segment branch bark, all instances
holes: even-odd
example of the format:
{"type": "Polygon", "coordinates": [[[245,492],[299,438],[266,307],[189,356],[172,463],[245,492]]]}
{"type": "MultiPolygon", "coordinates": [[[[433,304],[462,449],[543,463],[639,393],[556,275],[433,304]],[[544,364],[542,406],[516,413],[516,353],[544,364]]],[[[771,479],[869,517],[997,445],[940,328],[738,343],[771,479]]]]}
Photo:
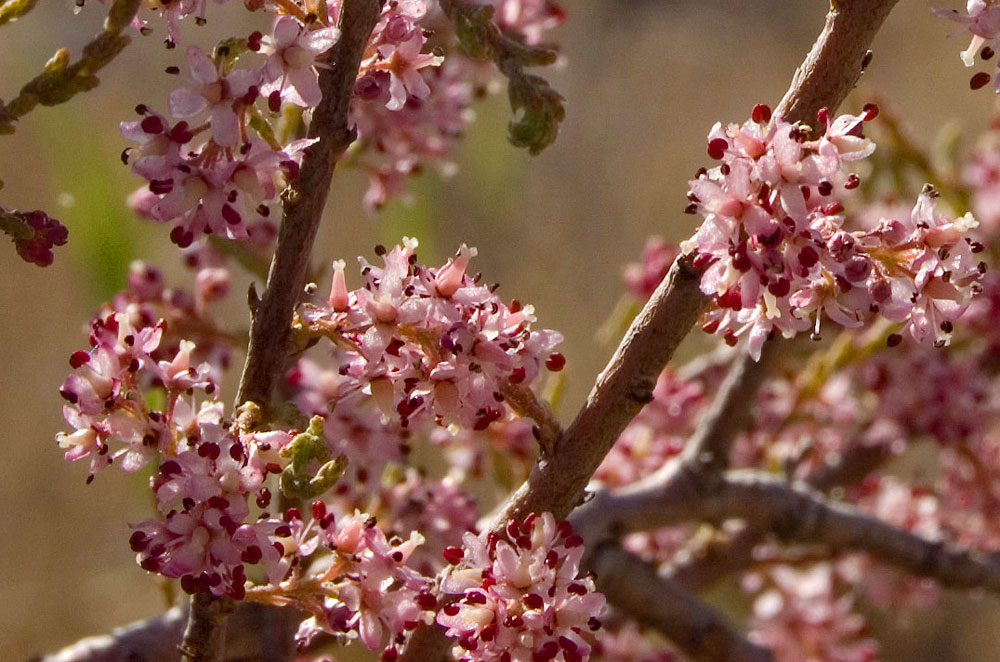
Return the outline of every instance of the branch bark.
{"type": "Polygon", "coordinates": [[[786,541],[820,543],[834,550],[864,551],[881,561],[898,567],[912,574],[929,577],[953,588],[981,588],[1000,594],[1000,560],[969,551],[952,548],[939,541],[927,540],[864,513],[849,505],[832,502],[818,492],[804,485],[791,485],[768,475],[754,472],[732,472],[726,479],[715,497],[702,501],[698,509],[701,516],[708,520],[717,522],[739,517],[758,530],[769,531],[786,541]]]}
{"type": "Polygon", "coordinates": [[[593,568],[597,578],[597,589],[603,593],[610,603],[644,625],[656,629],[668,637],[687,657],[696,662],[772,662],[773,656],[770,651],[751,642],[731,626],[721,614],[676,583],[658,574],[654,567],[615,544],[608,544],[595,552],[593,568]]]}
{"type": "MultiPolygon", "coordinates": [[[[139,660],[147,660],[159,662],[179,662],[181,658],[179,647],[188,617],[188,607],[175,607],[158,616],[118,628],[107,634],[85,638],[50,655],[33,658],[32,662],[135,662],[139,660]]],[[[278,614],[278,608],[256,603],[240,602],[231,616],[226,630],[225,655],[226,662],[248,662],[252,660],[277,660],[261,648],[261,640],[257,633],[278,614]]]]}
{"type": "Polygon", "coordinates": [[[857,83],[862,73],[865,56],[876,34],[898,0],[831,0],[824,28],[808,55],[796,71],[790,88],[776,109],[776,113],[782,115],[790,122],[802,121],[808,124],[815,121],[817,112],[824,107],[832,111],[838,107],[857,83]]]}
{"type": "Polygon", "coordinates": [[[712,492],[728,465],[730,449],[737,436],[749,426],[751,405],[774,360],[787,343],[773,338],[765,343],[759,361],[755,361],[748,355],[741,356],[732,367],[723,382],[710,408],[703,416],[697,428],[681,454],[647,477],[635,483],[618,489],[595,492],[590,500],[575,511],[570,519],[575,531],[591,545],[597,547],[628,532],[652,530],[660,527],[664,518],[684,517],[691,503],[712,492]]]}

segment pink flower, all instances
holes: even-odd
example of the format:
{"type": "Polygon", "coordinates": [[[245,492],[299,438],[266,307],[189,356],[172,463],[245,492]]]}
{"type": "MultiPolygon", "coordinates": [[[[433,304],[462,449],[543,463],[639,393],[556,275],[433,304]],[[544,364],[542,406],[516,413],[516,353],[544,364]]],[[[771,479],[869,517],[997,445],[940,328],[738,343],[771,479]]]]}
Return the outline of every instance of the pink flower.
{"type": "Polygon", "coordinates": [[[342,351],[336,399],[361,391],[378,405],[386,419],[396,419],[404,428],[429,419],[446,426],[453,422],[481,431],[494,422],[509,416],[503,392],[507,387],[525,388],[538,377],[543,362],[553,370],[561,369],[565,359],[553,350],[562,337],[550,330],[532,330],[533,308],[514,301],[508,306],[465,272],[474,250],[464,246],[452,261],[438,269],[420,266],[413,257],[417,241],[404,239],[404,246],[382,251],[384,266],[380,268],[362,261],[365,287],[347,293],[336,268],[331,307],[307,305],[299,313],[299,324],[316,334],[328,336],[342,351]]]}
{"type": "Polygon", "coordinates": [[[398,43],[387,43],[378,47],[377,54],[363,64],[363,71],[387,71],[390,76],[389,88],[390,96],[386,108],[393,111],[402,109],[409,96],[424,100],[430,95],[430,89],[420,72],[422,68],[441,65],[444,57],[420,53],[426,40],[420,31],[415,31],[404,40],[398,43]]]}
{"type": "Polygon", "coordinates": [[[240,142],[240,117],[236,111],[237,104],[251,102],[256,98],[262,77],[261,69],[236,69],[223,76],[216,65],[200,48],[193,46],[188,48],[186,55],[191,76],[186,87],[176,89],[169,94],[168,105],[171,115],[180,118],[191,118],[208,112],[213,139],[219,146],[234,147],[240,142]]]}
{"type": "Polygon", "coordinates": [[[264,66],[264,83],[261,87],[261,95],[268,96],[278,91],[285,101],[307,108],[316,107],[322,98],[316,67],[316,58],[330,48],[341,35],[336,27],[324,27],[313,30],[309,29],[293,16],[283,15],[276,18],[272,29],[273,35],[260,41],[260,52],[269,55],[264,66]]]}

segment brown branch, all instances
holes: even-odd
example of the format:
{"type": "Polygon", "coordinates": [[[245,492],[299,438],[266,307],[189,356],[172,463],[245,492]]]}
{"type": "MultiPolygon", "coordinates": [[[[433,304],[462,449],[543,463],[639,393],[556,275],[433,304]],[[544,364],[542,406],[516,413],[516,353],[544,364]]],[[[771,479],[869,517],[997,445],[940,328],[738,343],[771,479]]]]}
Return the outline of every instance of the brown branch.
{"type": "Polygon", "coordinates": [[[727,467],[732,443],[750,425],[752,404],[775,359],[789,344],[773,338],[765,343],[759,361],[754,361],[748,354],[739,357],[725,378],[710,408],[702,417],[697,428],[681,454],[642,480],[618,489],[595,492],[590,500],[575,511],[570,519],[576,532],[595,547],[629,532],[652,530],[661,526],[664,519],[682,518],[692,502],[711,492],[727,467]]]}
{"type": "MultiPolygon", "coordinates": [[[[117,628],[106,634],[85,638],[50,655],[34,657],[32,662],[134,662],[139,659],[160,662],[181,662],[180,646],[189,610],[185,607],[175,607],[158,616],[117,628]]],[[[277,660],[261,648],[260,629],[273,620],[280,609],[258,603],[242,602],[237,604],[236,611],[231,615],[226,629],[225,658],[226,662],[249,662],[253,660],[277,660]]]]}
{"type": "Polygon", "coordinates": [[[499,531],[508,521],[522,518],[532,512],[551,512],[558,518],[564,518],[583,500],[587,483],[624,428],[649,400],[658,376],[692,326],[707,301],[699,289],[700,273],[691,266],[691,256],[681,256],[632,324],[621,344],[599,377],[584,406],[556,444],[550,456],[541,458],[528,480],[507,502],[491,528],[499,531]]]}
{"type": "Polygon", "coordinates": [[[749,427],[752,422],[752,406],[760,386],[770,372],[770,367],[780,352],[788,344],[772,338],[763,345],[758,362],[748,354],[740,357],[727,375],[710,409],[703,416],[694,434],[685,447],[680,457],[681,461],[696,465],[702,472],[717,473],[727,468],[732,445],[738,435],[749,427]]]}
{"type": "MultiPolygon", "coordinates": [[[[767,532],[750,526],[745,522],[732,521],[722,528],[720,532],[704,542],[694,544],[676,557],[662,572],[688,590],[696,590],[709,586],[724,576],[747,569],[753,564],[753,552],[756,546],[765,540],[767,532]]],[[[805,484],[822,493],[826,493],[836,487],[843,487],[857,484],[891,456],[890,450],[882,446],[857,446],[837,462],[824,464],[811,471],[804,480],[805,484]]]]}
{"type": "Polygon", "coordinates": [[[162,614],[150,619],[133,623],[113,630],[107,634],[84,638],[50,655],[34,657],[31,662],[129,662],[142,658],[167,662],[176,662],[181,658],[178,648],[187,619],[187,609],[175,607],[162,614]]]}
{"type": "Polygon", "coordinates": [[[183,662],[221,662],[224,658],[226,619],[233,610],[235,603],[231,598],[214,596],[208,591],[203,590],[193,595],[190,601],[190,613],[182,641],[179,647],[183,662]]]}
{"type": "Polygon", "coordinates": [[[328,68],[321,69],[319,81],[324,94],[321,102],[314,112],[307,136],[320,139],[305,151],[298,178],[284,193],[283,219],[269,273],[266,289],[254,312],[247,358],[241,380],[237,404],[249,401],[266,404],[285,364],[293,312],[301,293],[309,263],[311,250],[323,213],[336,161],[356,137],[356,132],[348,124],[348,109],[363,53],[380,11],[379,0],[346,0],[340,16],[341,37],[327,55],[328,68]]]}
{"type": "Polygon", "coordinates": [[[726,576],[748,569],[754,562],[753,551],[766,537],[764,533],[749,526],[744,522],[727,522],[726,525],[713,532],[705,539],[692,541],[668,563],[660,568],[660,573],[687,590],[695,592],[708,588],[726,576]]]}
{"type": "Polygon", "coordinates": [[[782,115],[790,122],[802,121],[808,124],[815,121],[817,112],[824,107],[832,111],[839,106],[857,83],[863,71],[863,62],[874,37],[898,0],[831,0],[824,28],[807,57],[796,71],[790,88],[776,109],[776,114],[782,115]]]}
{"type": "Polygon", "coordinates": [[[740,517],[759,530],[772,532],[783,540],[825,544],[833,551],[846,550],[867,552],[880,561],[893,565],[915,575],[933,578],[947,586],[958,588],[982,588],[1000,594],[1000,561],[971,551],[954,549],[941,542],[924,539],[862,512],[851,506],[830,501],[820,493],[804,485],[792,485],[768,475],[755,472],[732,472],[721,485],[717,495],[698,504],[698,515],[714,522],[740,517]]]}
{"type": "Polygon", "coordinates": [[[644,625],[656,629],[668,637],[687,657],[696,662],[772,662],[773,656],[769,650],[752,643],[730,625],[721,614],[676,583],[658,574],[654,567],[615,544],[608,544],[596,550],[593,556],[593,568],[596,574],[597,587],[613,605],[644,625]]]}

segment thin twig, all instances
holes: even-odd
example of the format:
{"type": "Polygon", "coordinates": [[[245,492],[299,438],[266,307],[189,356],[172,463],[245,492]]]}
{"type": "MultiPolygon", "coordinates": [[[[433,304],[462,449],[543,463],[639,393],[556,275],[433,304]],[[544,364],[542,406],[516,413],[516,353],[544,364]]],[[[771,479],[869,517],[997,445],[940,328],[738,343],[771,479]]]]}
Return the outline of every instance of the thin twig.
{"type": "Polygon", "coordinates": [[[66,102],[77,94],[95,88],[99,82],[96,73],[113,60],[130,42],[130,37],[121,34],[131,23],[141,5],[141,0],[116,0],[111,6],[101,32],[97,33],[83,48],[81,58],[71,63],[68,49],[59,49],[46,64],[43,72],[24,85],[17,96],[5,105],[0,101],[0,134],[13,133],[15,122],[39,105],[52,106],[66,102]]]}
{"type": "Polygon", "coordinates": [[[716,473],[728,467],[731,447],[737,436],[751,425],[753,404],[760,386],[770,372],[770,367],[779,353],[788,344],[772,338],[763,345],[759,360],[755,361],[749,354],[740,357],[727,375],[711,407],[703,416],[693,436],[685,446],[680,460],[697,465],[704,473],[716,473]]]}

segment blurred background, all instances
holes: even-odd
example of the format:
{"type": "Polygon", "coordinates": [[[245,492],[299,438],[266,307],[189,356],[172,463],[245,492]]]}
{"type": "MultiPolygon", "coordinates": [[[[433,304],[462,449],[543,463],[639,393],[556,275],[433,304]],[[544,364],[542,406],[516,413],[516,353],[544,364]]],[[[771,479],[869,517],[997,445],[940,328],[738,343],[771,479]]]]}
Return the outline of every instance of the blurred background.
{"type": "MultiPolygon", "coordinates": [[[[568,5],[569,21],[554,34],[563,46],[564,63],[546,75],[566,98],[567,117],[557,143],[537,158],[510,147],[504,138],[508,112],[501,96],[477,106],[478,118],[455,158],[459,174],[444,182],[432,171],[413,183],[414,204],[392,203],[377,217],[366,216],[359,205],[366,183],[361,173],[337,173],[314,258],[318,262],[371,254],[375,243],[395,244],[404,234],[420,238],[422,262],[440,263],[463,241],[480,249],[473,268],[501,286],[500,294],[535,304],[540,324],[565,333],[567,391],[559,411],[564,420],[573,415],[613,348],[593,339],[622,292],[621,265],[637,258],[646,237],[654,233],[681,240],[693,231],[695,217],[682,215],[687,179],[706,162],[705,135],[715,121],[744,121],[755,102],[775,106],[822,25],[827,3],[822,0],[579,0],[568,5]]],[[[165,609],[162,589],[133,562],[126,522],[145,518],[148,511],[141,479],[110,473],[85,486],[86,467],[64,463],[53,438],[64,426],[57,389],[67,373],[69,353],[85,346],[85,324],[98,305],[124,286],[127,264],[140,256],[164,268],[172,286],[191,285],[164,227],[132,219],[124,205],[125,196],[138,186],[118,159],[126,144],[116,128],[139,102],[163,109],[171,78],[161,73],[167,64],[183,65],[181,49],[164,52],[160,25],[151,37],[140,38],[103,72],[101,87],[60,107],[36,109],[21,122],[15,135],[0,138],[0,204],[8,208],[46,210],[70,228],[70,241],[45,271],[21,261],[7,245],[0,252],[0,368],[3,472],[0,476],[0,502],[8,517],[0,543],[0,639],[6,659],[23,659],[165,609]]],[[[874,44],[875,58],[847,107],[857,109],[875,91],[903,115],[917,141],[929,143],[940,130],[960,124],[966,148],[987,123],[996,105],[990,91],[971,92],[958,53],[968,45],[955,24],[932,17],[926,0],[903,0],[874,44]]],[[[911,615],[905,623],[877,610],[869,614],[884,646],[884,660],[995,660],[1000,601],[951,593],[941,608],[911,615]]],[[[0,29],[0,97],[10,99],[59,46],[76,53],[103,20],[103,7],[93,4],[74,16],[72,0],[45,0],[24,19],[0,29]]],[[[208,48],[219,35],[248,33],[266,19],[230,5],[208,7],[208,26],[183,25],[183,36],[208,48]]],[[[233,325],[246,326],[245,279],[235,281],[230,312],[233,325]]]]}

